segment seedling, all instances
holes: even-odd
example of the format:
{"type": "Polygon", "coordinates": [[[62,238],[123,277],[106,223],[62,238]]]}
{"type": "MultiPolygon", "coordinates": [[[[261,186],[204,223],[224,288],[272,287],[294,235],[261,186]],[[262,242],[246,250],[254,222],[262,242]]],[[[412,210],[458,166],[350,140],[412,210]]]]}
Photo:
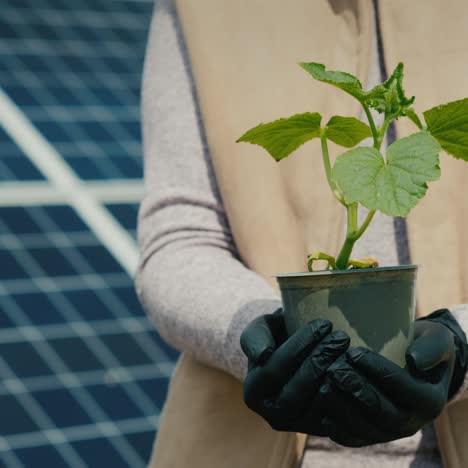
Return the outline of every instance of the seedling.
{"type": "Polygon", "coordinates": [[[290,155],[301,145],[312,139],[320,139],[324,167],[329,186],[336,198],[347,209],[347,230],[343,246],[336,257],[325,252],[315,252],[307,256],[308,271],[313,271],[314,260],[326,260],[328,269],[343,270],[350,268],[366,268],[378,266],[378,261],[374,259],[351,260],[352,250],[357,240],[365,233],[377,210],[389,216],[406,217],[428,190],[427,182],[438,180],[440,176],[439,154],[441,150],[461,160],[468,161],[468,98],[440,105],[423,112],[424,121],[420,118],[412,106],[415,100],[414,96],[407,98],[403,86],[403,63],[399,63],[389,78],[368,91],[364,91],[358,78],[346,72],[326,70],[324,64],[299,62],[297,63],[316,80],[335,86],[359,101],[368,120],[368,125],[353,117],[332,116],[325,126],[321,125],[322,116],[316,112],[307,112],[267,123],[262,123],[250,129],[236,141],[260,145],[278,162],[290,155]],[[419,130],[415,133],[389,144],[385,156],[380,152],[381,145],[390,123],[401,117],[409,118],[419,130]],[[337,157],[332,168],[329,154],[328,141],[350,149],[337,157]],[[358,208],[360,204],[369,210],[366,219],[358,226],[358,208]],[[377,126],[371,113],[371,108],[383,115],[383,124],[377,126]],[[373,140],[373,146],[356,146],[370,136],[373,140]]]}

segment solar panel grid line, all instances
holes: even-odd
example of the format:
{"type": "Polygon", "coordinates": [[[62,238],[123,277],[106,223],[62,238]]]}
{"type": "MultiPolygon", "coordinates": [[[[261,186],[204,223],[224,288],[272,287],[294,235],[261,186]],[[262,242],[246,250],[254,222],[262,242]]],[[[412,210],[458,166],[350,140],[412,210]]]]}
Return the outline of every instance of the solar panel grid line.
{"type": "MultiPolygon", "coordinates": [[[[105,19],[98,15],[92,10],[81,10],[77,11],[73,18],[65,17],[56,14],[56,10],[42,6],[37,2],[39,7],[38,12],[38,16],[44,16],[50,27],[66,26],[75,25],[88,25],[93,27],[108,28],[108,23],[105,19]],[[76,22],[72,22],[75,18],[76,22]]],[[[10,9],[6,8],[3,14],[6,21],[15,25],[28,24],[31,20],[20,12],[24,9],[15,5],[15,9],[10,9]]],[[[125,22],[130,26],[131,29],[140,29],[144,31],[146,30],[146,25],[143,25],[137,15],[130,20],[125,22]]],[[[122,13],[121,14],[125,19],[128,18],[128,12],[122,13]]],[[[153,3],[155,0],[148,0],[148,3],[153,3]]]]}
{"type": "MultiPolygon", "coordinates": [[[[71,39],[67,38],[56,44],[52,47],[50,43],[44,41],[40,42],[30,38],[10,39],[8,46],[0,43],[0,53],[6,54],[11,53],[11,46],[16,53],[33,53],[43,56],[52,55],[58,52],[88,58],[92,57],[96,58],[100,58],[108,56],[116,56],[116,50],[119,57],[125,59],[130,59],[133,55],[131,48],[124,45],[119,41],[112,42],[108,40],[106,35],[106,44],[98,44],[95,49],[89,46],[79,38],[71,39]],[[112,46],[116,46],[114,51],[112,46]],[[107,47],[111,45],[111,48],[107,47]]],[[[24,23],[24,29],[30,29],[30,23],[24,23]]]]}
{"type": "MultiPolygon", "coordinates": [[[[58,439],[63,437],[71,442],[99,438],[104,433],[112,437],[114,433],[112,428],[107,427],[103,424],[76,426],[63,429],[59,432],[55,430],[49,430],[43,431],[44,435],[51,439],[58,439]]],[[[150,417],[146,418],[135,418],[130,420],[122,421],[116,423],[119,433],[126,435],[151,429],[158,421],[158,417],[150,417]]],[[[36,433],[25,433],[16,435],[9,436],[7,440],[4,439],[5,446],[12,450],[43,445],[43,438],[42,434],[36,433]]],[[[70,465],[70,468],[75,468],[75,465],[70,465]]],[[[0,454],[2,449],[0,444],[0,454]]],[[[21,467],[25,466],[21,464],[21,467]]]]}
{"type": "Polygon", "coordinates": [[[22,464],[9,445],[3,445],[0,437],[0,461],[4,461],[4,466],[8,466],[8,468],[24,468],[24,465],[22,464]]]}
{"type": "MultiPolygon", "coordinates": [[[[55,427],[54,423],[50,419],[48,415],[30,395],[26,390],[24,393],[17,396],[18,401],[24,408],[28,415],[40,428],[45,429],[55,427]]],[[[70,467],[77,468],[87,468],[80,456],[70,444],[65,439],[59,444],[55,444],[53,440],[49,441],[54,444],[57,450],[69,464],[70,467]]],[[[7,377],[15,376],[13,372],[0,355],[0,373],[7,377]]],[[[8,438],[3,435],[4,440],[8,438]]]]}
{"type": "MultiPolygon", "coordinates": [[[[116,320],[107,320],[93,321],[92,329],[87,321],[72,321],[73,329],[68,323],[41,325],[39,329],[46,335],[48,339],[74,337],[77,335],[83,338],[91,336],[119,333],[125,330],[137,333],[154,330],[154,326],[143,318],[124,318],[116,320]]],[[[24,325],[11,329],[0,329],[0,343],[13,343],[23,341],[25,335],[29,342],[43,339],[41,335],[34,334],[37,330],[37,326],[33,325],[24,325]]]]}
{"type": "Polygon", "coordinates": [[[73,277],[67,276],[56,276],[52,282],[48,277],[37,277],[25,280],[18,279],[10,280],[2,280],[0,287],[0,292],[12,294],[17,293],[24,293],[40,291],[46,293],[52,293],[64,290],[69,290],[82,289],[84,284],[96,284],[100,281],[107,283],[106,288],[128,285],[128,275],[121,273],[101,274],[101,278],[97,274],[81,275],[73,277]]]}
{"type": "Polygon", "coordinates": [[[64,248],[76,246],[85,246],[96,245],[96,237],[90,233],[83,232],[81,233],[75,233],[72,235],[66,235],[60,232],[49,232],[47,237],[39,234],[19,234],[17,235],[0,233],[0,240],[3,245],[11,249],[18,249],[26,246],[29,248],[43,248],[52,246],[58,248],[64,248]]]}
{"type": "MultiPolygon", "coordinates": [[[[69,26],[71,21],[71,25],[87,25],[95,27],[108,28],[108,21],[94,10],[90,9],[79,9],[79,3],[75,13],[74,18],[69,18],[62,15],[58,14],[56,9],[51,8],[45,4],[42,5],[37,1],[37,13],[49,22],[51,26],[69,26]]],[[[127,9],[123,12],[112,12],[115,19],[121,18],[121,22],[133,30],[138,29],[145,30],[145,26],[139,20],[139,13],[133,13],[127,9]]],[[[15,10],[10,10],[6,9],[7,12],[6,19],[16,24],[28,24],[28,22],[20,12],[28,7],[15,6],[15,10]]],[[[153,4],[155,0],[150,0],[146,3],[153,4]]],[[[118,1],[113,3],[118,6],[118,1]]]]}
{"type": "MultiPolygon", "coordinates": [[[[52,188],[48,182],[0,182],[0,206],[18,206],[44,204],[56,204],[60,202],[63,203],[65,196],[61,191],[53,187],[52,188]]],[[[0,171],[2,170],[0,165],[0,171]]],[[[2,163],[0,159],[0,164],[2,163]]]]}
{"type": "Polygon", "coordinates": [[[69,188],[69,201],[95,233],[127,271],[132,275],[136,269],[139,253],[134,241],[129,234],[124,231],[107,211],[85,191],[79,190],[80,182],[55,150],[32,125],[19,109],[0,89],[0,123],[3,123],[12,137],[28,156],[36,163],[51,182],[60,187],[69,188]]]}
{"type": "MultiPolygon", "coordinates": [[[[138,105],[129,105],[122,109],[115,107],[112,111],[97,105],[87,104],[84,107],[81,103],[68,104],[65,111],[63,105],[58,105],[47,103],[39,108],[33,105],[22,105],[30,119],[34,121],[48,117],[54,120],[58,120],[65,122],[80,120],[92,117],[98,119],[102,122],[112,122],[118,120],[125,120],[134,121],[139,119],[140,109],[138,105]]],[[[0,72],[0,81],[7,84],[18,82],[12,74],[9,80],[5,80],[0,72]]],[[[79,84],[75,81],[73,86],[79,88],[79,84]]],[[[131,141],[134,142],[133,138],[131,141]]]]}
{"type": "MultiPolygon", "coordinates": [[[[0,384],[0,396],[10,394],[15,395],[21,393],[28,392],[33,393],[39,391],[57,390],[62,388],[73,389],[79,386],[91,386],[104,383],[109,386],[126,384],[128,382],[137,380],[141,381],[148,380],[150,375],[152,379],[166,379],[170,377],[173,369],[173,365],[167,367],[162,363],[156,366],[152,365],[138,365],[126,368],[127,372],[122,372],[121,368],[117,368],[101,370],[93,370],[69,373],[70,372],[47,376],[23,377],[20,379],[16,377],[4,378],[0,384]]],[[[147,417],[152,417],[152,415],[148,415],[147,417]]],[[[150,429],[154,430],[154,426],[150,429]]]]}
{"type": "MultiPolygon", "coordinates": [[[[59,376],[65,374],[72,375],[69,368],[58,354],[47,341],[47,337],[43,336],[43,341],[32,342],[35,350],[51,368],[52,372],[59,376]]],[[[108,416],[94,400],[87,390],[77,385],[74,391],[74,397],[84,411],[89,415],[93,415],[90,419],[96,421],[108,421],[108,416]]],[[[28,392],[25,392],[28,398],[24,395],[18,395],[19,400],[23,405],[28,414],[37,418],[38,425],[41,429],[49,427],[56,427],[43,410],[39,406],[34,399],[30,397],[28,392]]],[[[116,440],[109,440],[114,448],[130,466],[138,466],[144,462],[141,457],[127,441],[119,435],[116,440]]],[[[7,310],[7,314],[14,310],[17,323],[28,323],[29,321],[18,307],[12,301],[7,310]]],[[[3,366],[4,362],[0,359],[0,372],[10,378],[15,375],[10,369],[3,366]]],[[[70,462],[70,467],[86,466],[85,465],[77,464],[77,460],[67,457],[67,462],[70,462]]],[[[55,446],[61,448],[64,443],[58,444],[52,440],[55,446]]],[[[77,381],[77,376],[73,374],[72,379],[77,381]]],[[[37,328],[37,333],[42,334],[40,328],[37,328]]],[[[106,436],[106,433],[101,431],[101,435],[106,436]]],[[[109,422],[108,425],[114,425],[114,422],[109,422]]],[[[116,434],[119,430],[115,428],[116,434]]],[[[58,428],[57,431],[62,432],[58,428]]]]}

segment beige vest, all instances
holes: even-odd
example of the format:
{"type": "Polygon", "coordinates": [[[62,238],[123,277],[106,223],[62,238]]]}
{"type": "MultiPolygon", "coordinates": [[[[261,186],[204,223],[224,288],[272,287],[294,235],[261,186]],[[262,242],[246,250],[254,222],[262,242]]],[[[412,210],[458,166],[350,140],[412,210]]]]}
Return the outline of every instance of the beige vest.
{"type": "MultiPolygon", "coordinates": [[[[327,185],[317,141],[306,143],[290,157],[278,164],[257,146],[234,141],[253,125],[307,111],[321,111],[325,121],[333,114],[359,116],[360,104],[332,87],[316,82],[295,63],[301,61],[320,61],[330,68],[348,71],[360,77],[368,77],[373,28],[373,8],[370,0],[238,0],[175,0],[188,46],[214,168],[235,241],[245,264],[278,288],[271,275],[277,272],[305,271],[306,254],[315,250],[337,252],[341,241],[344,212],[331,194],[327,185]]],[[[200,363],[187,353],[182,353],[172,378],[151,462],[153,468],[297,468],[307,435],[275,431],[259,416],[248,409],[242,400],[242,383],[229,375],[200,363]]],[[[379,4],[387,71],[391,71],[399,60],[406,64],[405,82],[407,93],[416,95],[416,110],[421,111],[438,104],[468,96],[468,5],[466,1],[388,0],[379,4]]],[[[418,315],[424,315],[438,308],[468,301],[468,263],[465,258],[468,241],[468,204],[465,190],[468,185],[468,169],[465,163],[442,155],[442,180],[431,184],[427,195],[407,218],[412,261],[420,266],[417,295],[418,315]]],[[[446,467],[468,468],[468,445],[464,440],[468,431],[468,399],[449,406],[435,424],[446,467]]],[[[396,123],[399,137],[417,131],[406,118],[396,123]]]]}

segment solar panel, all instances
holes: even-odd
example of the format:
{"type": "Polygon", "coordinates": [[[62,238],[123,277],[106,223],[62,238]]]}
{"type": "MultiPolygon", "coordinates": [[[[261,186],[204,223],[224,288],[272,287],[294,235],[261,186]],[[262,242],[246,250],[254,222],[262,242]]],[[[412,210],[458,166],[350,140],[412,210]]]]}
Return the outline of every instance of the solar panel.
{"type": "Polygon", "coordinates": [[[21,1],[11,0],[2,2],[2,14],[0,20],[0,85],[59,152],[81,178],[88,180],[99,180],[111,178],[140,178],[142,174],[139,115],[139,101],[141,72],[148,27],[153,7],[152,2],[77,0],[70,2],[54,0],[37,0],[21,1]]]}
{"type": "Polygon", "coordinates": [[[142,170],[139,99],[143,59],[153,2],[122,0],[3,0],[0,18],[0,90],[7,94],[18,113],[12,120],[0,113],[0,306],[0,467],[13,468],[39,466],[55,468],[145,467],[147,463],[178,352],[164,342],[143,312],[136,296],[130,267],[136,254],[136,225],[142,170]],[[78,178],[95,183],[79,187],[88,194],[67,194],[54,178],[47,180],[34,164],[58,165],[56,155],[44,155],[51,147],[21,144],[29,131],[19,117],[24,115],[67,163],[54,174],[66,174],[69,168],[78,178]],[[102,231],[110,227],[119,243],[131,247],[130,259],[114,258],[111,252],[119,254],[102,231]],[[104,206],[117,222],[114,227],[98,210],[104,206]],[[95,219],[108,224],[100,228],[95,219]],[[130,234],[130,243],[125,244],[126,233],[130,234]]]}
{"type": "Polygon", "coordinates": [[[0,375],[0,412],[2,416],[0,446],[0,455],[6,454],[25,466],[39,456],[49,458],[55,463],[42,466],[84,466],[143,467],[147,461],[159,415],[166,395],[168,379],[172,372],[178,353],[162,341],[141,309],[135,294],[132,280],[72,209],[65,205],[17,207],[0,208],[0,256],[2,279],[0,286],[0,375]]]}

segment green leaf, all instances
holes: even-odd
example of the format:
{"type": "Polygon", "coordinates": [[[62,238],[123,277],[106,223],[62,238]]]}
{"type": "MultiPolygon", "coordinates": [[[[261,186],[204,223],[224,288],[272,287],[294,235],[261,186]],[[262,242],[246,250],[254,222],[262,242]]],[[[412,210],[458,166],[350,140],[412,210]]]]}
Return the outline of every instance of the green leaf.
{"type": "Polygon", "coordinates": [[[372,136],[372,132],[369,126],[368,126],[359,120],[353,117],[349,117],[333,116],[326,125],[326,135],[328,139],[339,145],[349,148],[353,147],[366,138],[372,136]]]}
{"type": "Polygon", "coordinates": [[[429,109],[423,113],[425,119],[428,127],[428,131],[437,139],[443,149],[454,157],[468,161],[468,98],[455,101],[429,109]]]}
{"type": "Polygon", "coordinates": [[[415,109],[409,108],[405,111],[406,116],[420,129],[423,129],[423,126],[421,121],[419,117],[414,110],[415,109]]]}
{"type": "Polygon", "coordinates": [[[440,177],[439,156],[440,147],[437,141],[427,132],[420,132],[396,141],[387,148],[387,162],[377,149],[369,147],[361,147],[348,151],[337,158],[332,173],[334,179],[340,188],[347,204],[359,202],[370,210],[378,210],[390,216],[406,216],[409,212],[425,194],[427,189],[427,181],[436,180],[440,177]]]}
{"type": "Polygon", "coordinates": [[[365,99],[369,106],[382,113],[393,118],[397,118],[400,116],[406,115],[405,111],[413,104],[415,97],[407,98],[403,87],[403,74],[404,66],[402,62],[400,62],[387,80],[383,83],[377,85],[366,93],[365,99]]]}
{"type": "Polygon", "coordinates": [[[247,142],[259,145],[266,149],[277,162],[286,157],[304,143],[312,139],[320,136],[320,131],[321,115],[318,113],[308,113],[297,114],[287,118],[281,118],[275,121],[268,123],[261,123],[255,127],[249,130],[235,142],[247,142]]]}
{"type": "Polygon", "coordinates": [[[362,85],[358,78],[348,73],[340,71],[330,71],[326,70],[325,65],[314,62],[305,63],[307,62],[297,62],[301,67],[313,76],[316,80],[333,85],[341,89],[355,97],[359,100],[363,100],[364,94],[362,89],[362,85]]]}

